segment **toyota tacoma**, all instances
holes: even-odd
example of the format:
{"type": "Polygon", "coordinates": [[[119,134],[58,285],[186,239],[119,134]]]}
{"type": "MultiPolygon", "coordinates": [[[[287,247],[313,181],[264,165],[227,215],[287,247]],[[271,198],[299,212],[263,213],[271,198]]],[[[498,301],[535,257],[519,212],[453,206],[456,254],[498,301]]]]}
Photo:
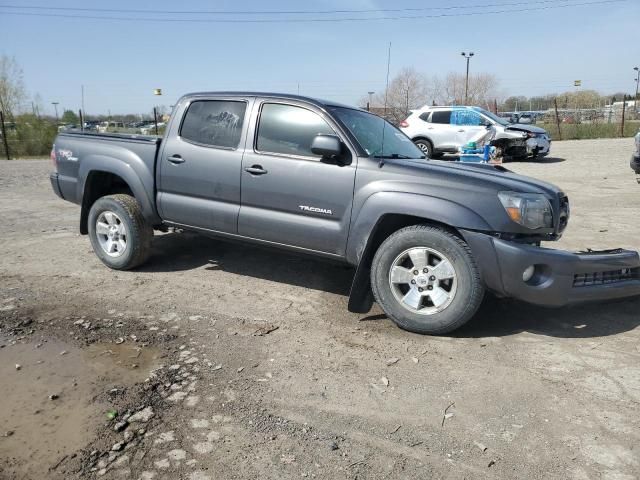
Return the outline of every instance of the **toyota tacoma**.
{"type": "Polygon", "coordinates": [[[133,269],[148,260],[154,230],[189,230],[224,239],[287,249],[345,262],[356,267],[348,305],[351,311],[368,312],[374,300],[400,328],[433,335],[451,332],[473,317],[487,291],[501,297],[511,297],[535,304],[551,306],[640,295],[640,260],[637,251],[621,250],[574,253],[541,247],[541,242],[558,240],[567,226],[570,213],[568,197],[554,185],[515,174],[502,167],[485,164],[464,164],[427,159],[405,134],[381,118],[360,109],[301,96],[243,92],[220,92],[187,94],[176,103],[163,138],[137,135],[64,132],[57,136],[51,155],[55,170],[49,178],[57,196],[80,205],[80,232],[88,235],[94,252],[107,267],[119,270],[133,269]]]}

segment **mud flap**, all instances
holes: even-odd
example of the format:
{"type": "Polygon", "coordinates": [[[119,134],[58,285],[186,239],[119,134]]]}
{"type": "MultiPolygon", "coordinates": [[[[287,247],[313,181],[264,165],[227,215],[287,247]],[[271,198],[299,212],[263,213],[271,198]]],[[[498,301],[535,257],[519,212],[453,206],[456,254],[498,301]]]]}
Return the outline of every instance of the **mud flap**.
{"type": "Polygon", "coordinates": [[[348,302],[348,311],[355,313],[366,313],[370,311],[373,305],[373,298],[370,281],[370,268],[367,266],[369,262],[364,261],[360,261],[353,279],[348,302]]]}

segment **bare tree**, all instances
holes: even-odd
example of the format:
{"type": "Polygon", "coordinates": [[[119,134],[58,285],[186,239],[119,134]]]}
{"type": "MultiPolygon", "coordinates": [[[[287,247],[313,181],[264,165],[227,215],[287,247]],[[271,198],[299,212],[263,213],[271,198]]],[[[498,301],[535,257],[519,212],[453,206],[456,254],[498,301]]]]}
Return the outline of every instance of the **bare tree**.
{"type": "MultiPolygon", "coordinates": [[[[465,100],[465,86],[466,78],[465,74],[460,73],[450,72],[443,78],[435,77],[433,81],[434,87],[434,96],[437,103],[444,105],[449,105],[453,104],[460,105],[464,104],[465,100]]],[[[490,106],[495,98],[499,96],[497,79],[493,74],[479,73],[469,75],[468,100],[468,104],[485,107],[490,106]]]]}
{"type": "Polygon", "coordinates": [[[425,76],[412,68],[403,68],[391,81],[386,92],[377,94],[374,98],[374,106],[379,107],[386,106],[386,117],[392,122],[398,124],[408,116],[411,110],[419,107],[427,103],[427,98],[430,92],[429,84],[425,76]]]}
{"type": "Polygon", "coordinates": [[[6,116],[11,117],[19,110],[20,106],[24,101],[26,97],[22,70],[17,62],[15,58],[2,55],[0,58],[0,109],[4,112],[6,116]]]}

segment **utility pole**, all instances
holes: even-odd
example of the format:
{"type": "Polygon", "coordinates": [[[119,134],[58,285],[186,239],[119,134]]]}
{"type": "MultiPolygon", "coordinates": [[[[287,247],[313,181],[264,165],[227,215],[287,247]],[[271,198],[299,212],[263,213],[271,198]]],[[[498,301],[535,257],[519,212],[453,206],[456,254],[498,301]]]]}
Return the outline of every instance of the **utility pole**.
{"type": "MultiPolygon", "coordinates": [[[[81,85],[81,109],[83,113],[85,112],[84,97],[84,85],[81,85]]],[[[84,124],[82,124],[81,126],[83,130],[84,128],[84,124]]],[[[83,120],[82,118],[81,120],[83,120]]]]}
{"type": "Polygon", "coordinates": [[[465,105],[468,105],[468,95],[469,75],[469,64],[470,58],[474,56],[474,52],[470,52],[467,56],[466,52],[461,52],[461,54],[466,60],[466,70],[465,91],[465,105]]]}
{"type": "Polygon", "coordinates": [[[370,110],[372,103],[372,97],[375,93],[374,91],[370,91],[368,92],[369,98],[369,102],[367,104],[367,111],[371,111],[370,110]]]}
{"type": "Polygon", "coordinates": [[[640,82],[640,67],[635,66],[634,69],[636,72],[636,89],[634,101],[634,108],[636,111],[636,114],[638,110],[637,105],[638,93],[638,89],[640,82]]]}
{"type": "Polygon", "coordinates": [[[59,102],[51,102],[54,107],[55,111],[56,123],[56,127],[58,126],[59,122],[58,111],[57,107],[59,104],[59,102]]]}

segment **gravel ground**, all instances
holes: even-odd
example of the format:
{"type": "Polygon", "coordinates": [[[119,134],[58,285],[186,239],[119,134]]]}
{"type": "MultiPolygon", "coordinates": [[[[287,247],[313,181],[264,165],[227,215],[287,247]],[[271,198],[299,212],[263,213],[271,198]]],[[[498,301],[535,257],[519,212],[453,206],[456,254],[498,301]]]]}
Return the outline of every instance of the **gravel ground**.
{"type": "MultiPolygon", "coordinates": [[[[149,264],[133,272],[111,272],[92,253],[88,239],[77,234],[79,208],[55,197],[48,184],[49,161],[0,161],[0,347],[1,383],[19,386],[45,377],[44,367],[65,373],[64,361],[91,358],[104,349],[113,363],[73,373],[75,385],[61,382],[60,401],[76,391],[77,412],[56,409],[44,401],[46,422],[25,415],[7,427],[0,425],[0,478],[45,478],[32,472],[47,471],[46,478],[224,479],[359,478],[637,479],[640,475],[640,346],[639,299],[553,310],[488,298],[476,318],[452,337],[426,337],[400,331],[376,309],[366,316],[345,310],[352,271],[342,266],[279,252],[219,242],[190,234],[157,235],[149,264]],[[32,440],[60,426],[60,435],[72,428],[63,420],[78,415],[78,442],[47,449],[48,456],[26,455],[32,440]],[[115,349],[122,337],[135,348],[150,349],[149,360],[135,376],[104,374],[122,366],[115,349]],[[151,405],[155,414],[140,434],[138,425],[117,433],[103,414],[115,405],[120,418],[151,405]],[[29,352],[45,341],[55,346],[32,362],[29,352]],[[116,402],[108,394],[119,385],[126,385],[116,402]],[[24,354],[29,356],[20,370],[12,368],[24,354]],[[69,349],[70,355],[59,356],[59,348],[69,349]],[[122,450],[108,452],[118,441],[122,450]]],[[[555,142],[551,157],[539,162],[507,164],[509,169],[559,184],[571,198],[572,216],[567,233],[556,246],[569,249],[627,247],[640,249],[639,188],[628,165],[632,139],[555,142]]],[[[2,410],[20,410],[20,395],[0,398],[2,410]]]]}

